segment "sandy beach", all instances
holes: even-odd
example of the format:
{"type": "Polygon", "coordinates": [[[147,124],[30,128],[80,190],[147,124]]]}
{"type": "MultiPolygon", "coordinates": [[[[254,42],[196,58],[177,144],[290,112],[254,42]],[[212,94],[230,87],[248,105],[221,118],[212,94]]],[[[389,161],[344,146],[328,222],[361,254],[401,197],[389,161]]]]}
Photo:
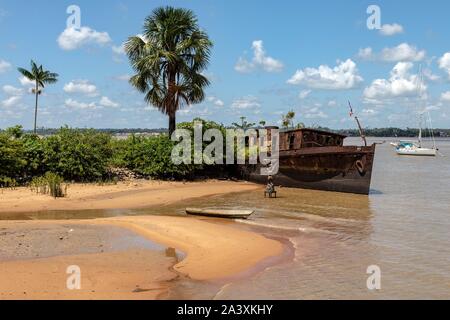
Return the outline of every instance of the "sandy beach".
{"type": "MultiPolygon", "coordinates": [[[[229,223],[221,223],[220,220],[190,217],[146,216],[133,216],[83,220],[29,221],[0,221],[0,299],[161,299],[167,296],[172,282],[180,276],[203,281],[223,281],[241,276],[259,264],[283,253],[283,244],[253,232],[243,230],[229,223]],[[82,279],[82,290],[67,290],[67,267],[72,265],[80,266],[82,279]],[[184,257],[179,257],[175,252],[182,252],[184,257]]],[[[253,184],[218,181],[193,183],[157,182],[136,182],[108,186],[78,185],[70,186],[69,197],[56,200],[46,196],[33,194],[29,189],[7,190],[1,195],[0,214],[14,210],[18,212],[29,210],[78,210],[91,209],[138,208],[175,202],[185,199],[239,191],[254,190],[261,187],[253,184]]]]}
{"type": "Polygon", "coordinates": [[[212,180],[204,182],[179,182],[136,180],[135,181],[121,182],[115,185],[77,184],[69,184],[68,189],[68,195],[63,198],[55,199],[32,192],[29,188],[21,187],[14,190],[8,189],[0,190],[0,214],[7,212],[31,212],[42,211],[107,209],[136,209],[171,203],[188,199],[228,193],[254,190],[262,187],[251,183],[212,180]]]}

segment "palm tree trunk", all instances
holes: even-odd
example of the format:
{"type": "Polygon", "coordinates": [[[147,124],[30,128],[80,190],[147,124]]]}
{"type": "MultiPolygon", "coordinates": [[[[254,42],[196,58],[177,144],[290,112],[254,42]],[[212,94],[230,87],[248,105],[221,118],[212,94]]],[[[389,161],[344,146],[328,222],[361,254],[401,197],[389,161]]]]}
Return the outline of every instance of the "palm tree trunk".
{"type": "Polygon", "coordinates": [[[176,130],[176,113],[175,111],[169,114],[169,137],[171,137],[173,132],[176,130]]]}
{"type": "Polygon", "coordinates": [[[175,92],[174,88],[176,83],[176,74],[173,72],[168,71],[170,72],[169,73],[168,80],[169,78],[168,87],[169,85],[168,91],[169,97],[168,101],[169,107],[168,105],[169,113],[168,111],[169,119],[169,137],[171,137],[173,133],[176,129],[176,118],[177,104],[175,100],[175,92]]]}
{"type": "Polygon", "coordinates": [[[39,92],[38,89],[38,84],[36,81],[35,92],[35,109],[34,126],[34,133],[36,136],[37,132],[37,119],[38,101],[39,92]]]}

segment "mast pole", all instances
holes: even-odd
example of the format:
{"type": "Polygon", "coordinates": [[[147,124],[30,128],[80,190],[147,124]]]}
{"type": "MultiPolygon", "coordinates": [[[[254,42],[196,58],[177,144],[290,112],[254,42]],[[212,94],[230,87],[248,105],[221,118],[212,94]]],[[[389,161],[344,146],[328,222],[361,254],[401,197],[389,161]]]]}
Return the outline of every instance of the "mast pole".
{"type": "MultiPolygon", "coordinates": [[[[367,146],[367,142],[365,134],[363,129],[357,116],[355,115],[354,117],[357,123],[360,135],[360,136],[364,142],[365,146],[367,146]]],[[[353,114],[353,110],[350,102],[349,100],[350,113],[351,117],[353,114]]]]}

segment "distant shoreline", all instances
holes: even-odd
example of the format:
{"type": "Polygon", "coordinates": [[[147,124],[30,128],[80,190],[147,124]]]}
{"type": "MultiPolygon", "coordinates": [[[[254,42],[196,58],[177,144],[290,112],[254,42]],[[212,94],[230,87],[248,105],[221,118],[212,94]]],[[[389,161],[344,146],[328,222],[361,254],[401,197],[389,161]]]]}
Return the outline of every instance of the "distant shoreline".
{"type": "MultiPolygon", "coordinates": [[[[419,128],[364,128],[366,137],[386,138],[389,137],[417,137],[419,132],[419,128]]],[[[164,128],[157,128],[153,129],[143,128],[124,128],[120,129],[108,128],[95,128],[94,130],[102,133],[106,133],[118,137],[126,137],[132,135],[151,136],[155,136],[163,134],[167,134],[168,130],[164,128]]],[[[359,137],[359,131],[356,129],[333,129],[326,127],[317,127],[316,129],[332,132],[345,135],[349,137],[359,137]]],[[[433,129],[435,137],[447,138],[450,137],[450,128],[438,128],[433,129]]],[[[55,128],[42,128],[37,130],[37,134],[43,136],[52,135],[60,129],[55,128]]],[[[428,130],[422,132],[424,138],[429,136],[428,130]]],[[[33,133],[33,130],[24,130],[25,133],[33,133]]],[[[87,128],[74,128],[82,130],[87,128]]],[[[0,128],[1,131],[7,128],[0,128]]]]}

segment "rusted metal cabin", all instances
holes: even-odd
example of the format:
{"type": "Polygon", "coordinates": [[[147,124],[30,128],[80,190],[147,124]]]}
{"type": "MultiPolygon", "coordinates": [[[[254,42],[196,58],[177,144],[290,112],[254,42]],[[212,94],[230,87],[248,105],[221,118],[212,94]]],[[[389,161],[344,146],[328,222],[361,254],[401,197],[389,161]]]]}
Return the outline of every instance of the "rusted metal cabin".
{"type": "Polygon", "coordinates": [[[313,129],[303,128],[301,129],[293,130],[285,132],[280,132],[280,151],[286,151],[299,149],[304,148],[342,146],[346,136],[344,135],[329,132],[313,129]]]}

